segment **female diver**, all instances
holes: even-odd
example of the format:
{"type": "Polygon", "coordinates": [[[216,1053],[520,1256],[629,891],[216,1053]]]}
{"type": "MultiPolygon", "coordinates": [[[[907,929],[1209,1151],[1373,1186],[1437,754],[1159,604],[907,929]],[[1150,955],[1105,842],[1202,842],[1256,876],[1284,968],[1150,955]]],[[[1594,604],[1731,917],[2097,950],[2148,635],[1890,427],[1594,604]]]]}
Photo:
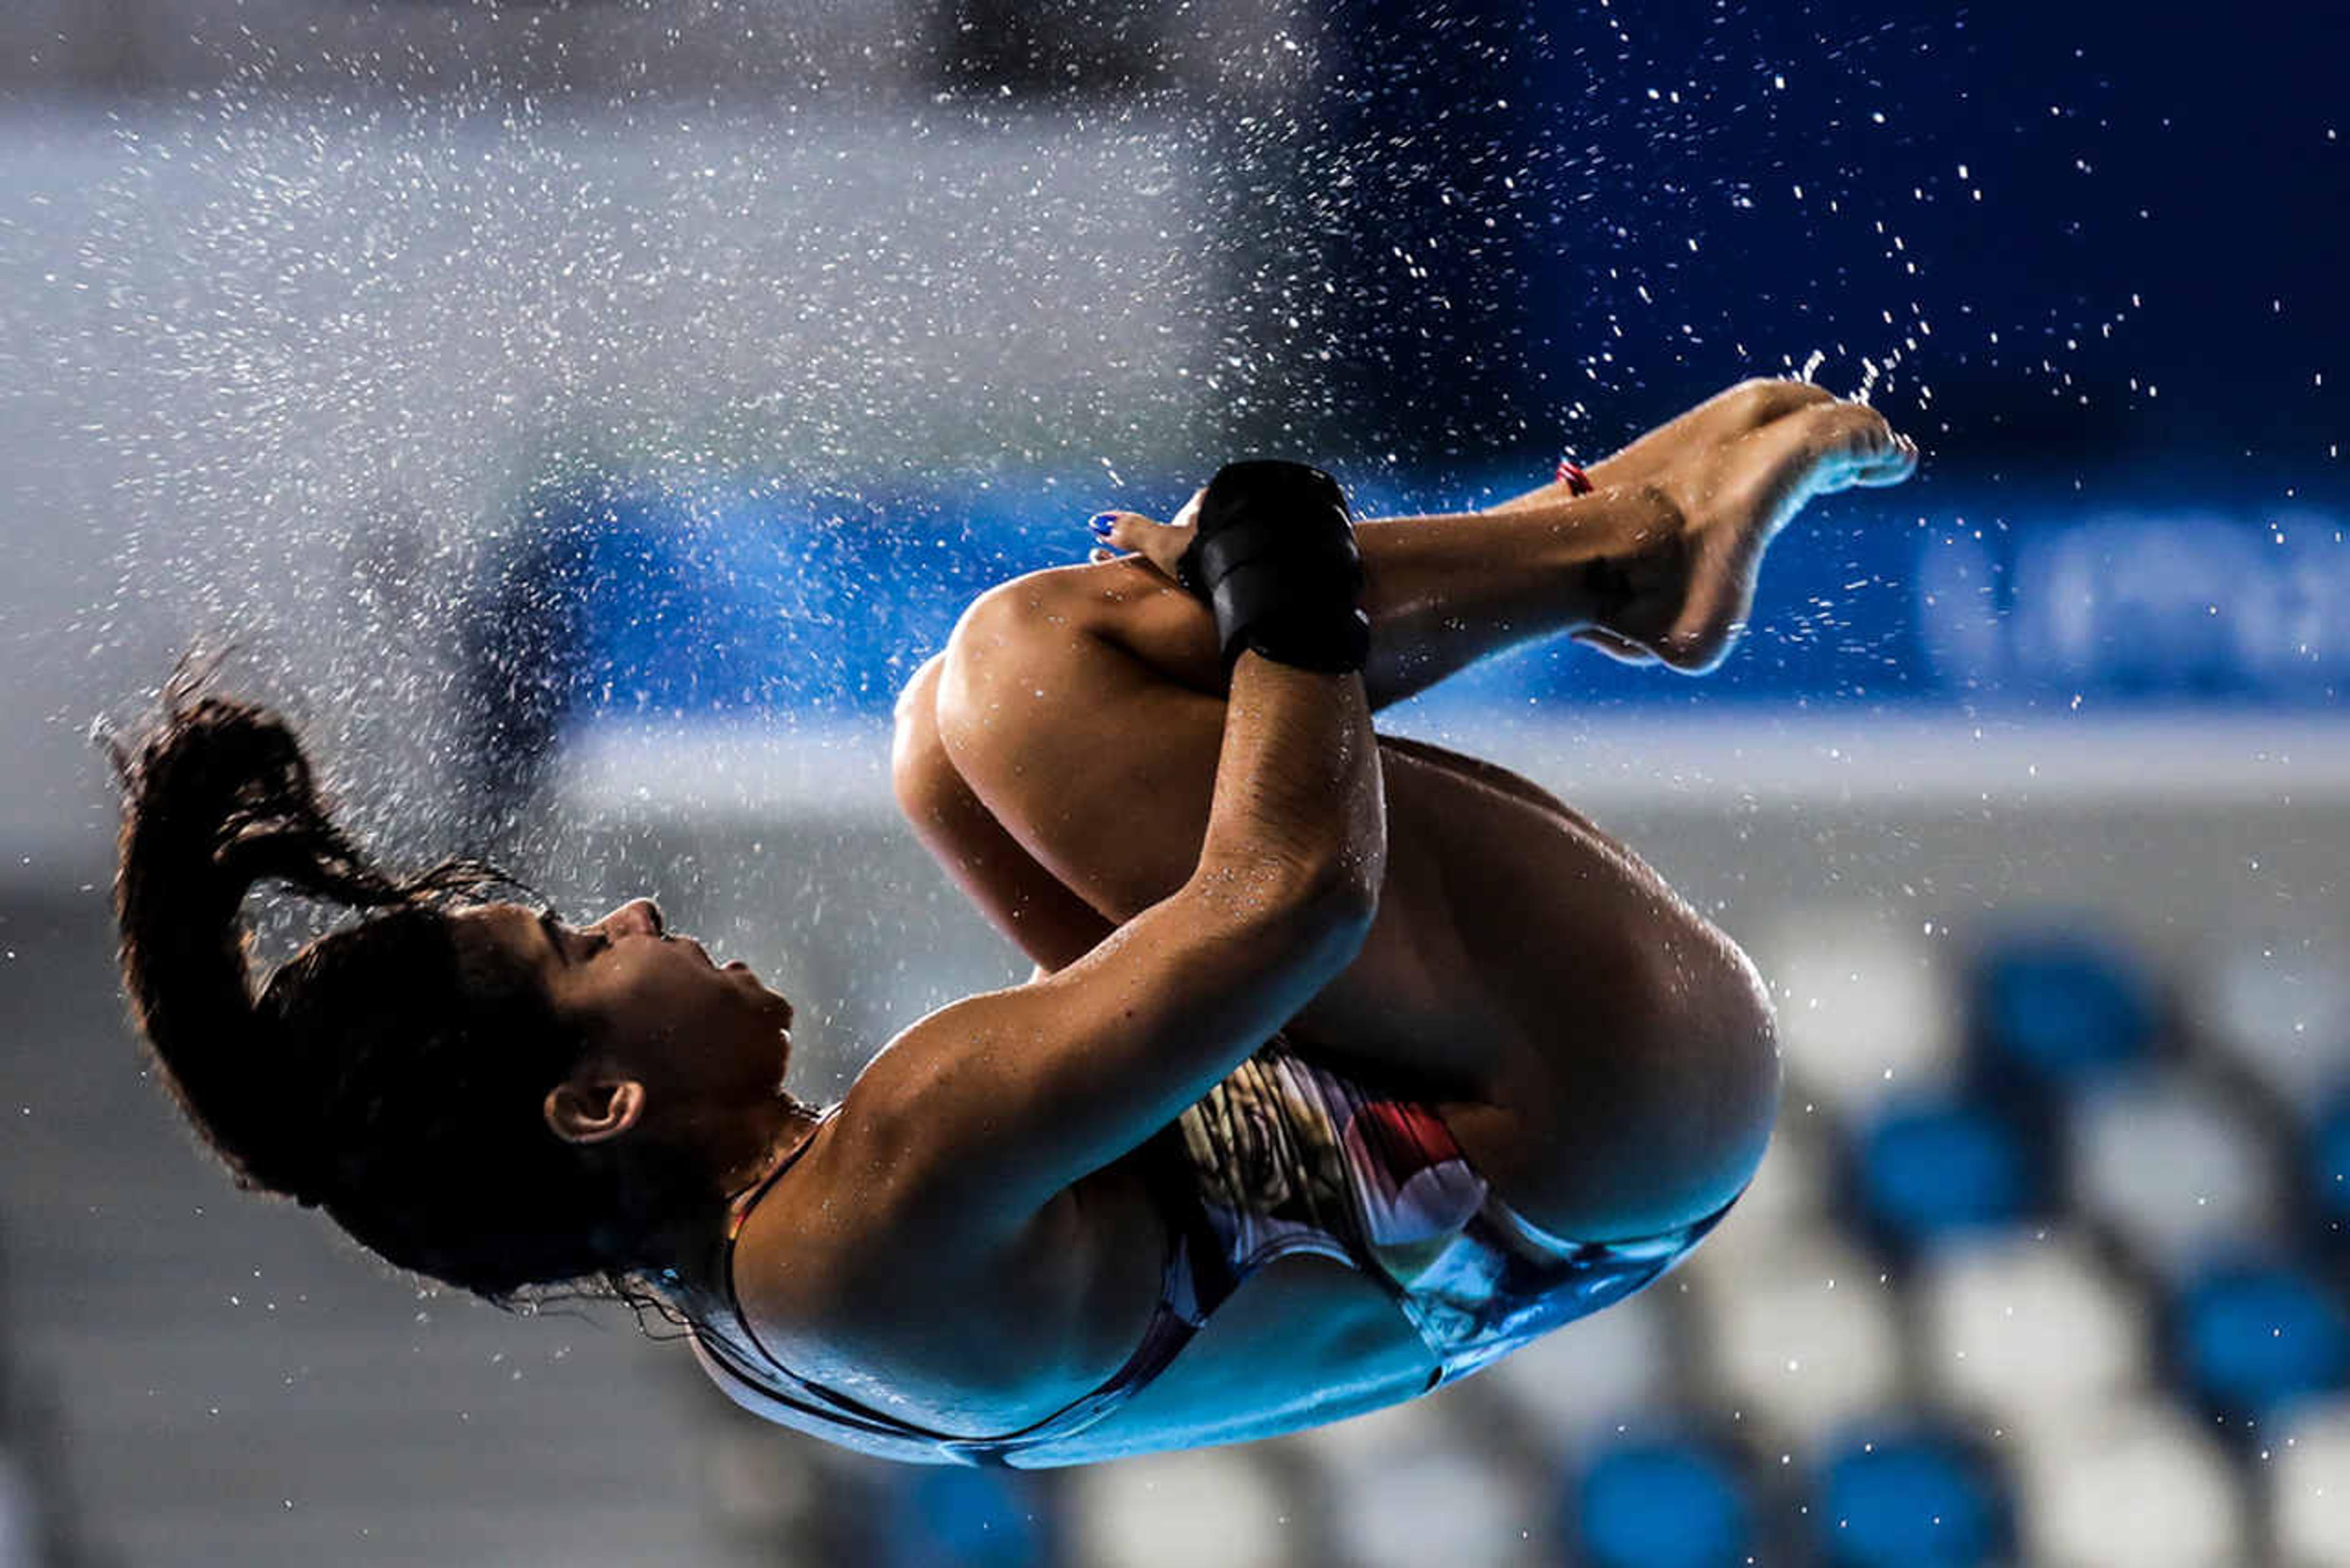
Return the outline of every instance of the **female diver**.
{"type": "Polygon", "coordinates": [[[393,1262],[509,1304],[525,1287],[587,1280],[681,1309],[704,1369],[745,1407],[850,1447],[904,1459],[1045,1466],[1274,1434],[1411,1397],[1653,1281],[1721,1218],[1762,1158],[1780,1089],[1771,1006],[1747,959],[1629,852],[1535,785],[1490,763],[1372,731],[1369,715],[1493,651],[1565,631],[1618,659],[1710,670],[1741,632],[1767,540],[1812,495],[1907,477],[1917,453],[1873,411],[1799,382],[1746,382],[1596,463],[1483,514],[1352,523],[1327,477],[1290,464],[1234,464],[1171,524],[1106,514],[1093,562],[1024,575],[982,594],[898,701],[895,795],[926,847],[1037,966],[1029,983],[962,1000],[914,1023],[823,1110],[785,1088],[792,1006],[737,962],[720,967],[639,898],[584,927],[491,895],[504,880],[474,861],[395,880],[332,824],[296,741],[278,716],[174,682],[158,731],[128,756],[117,901],[129,996],[172,1094],[244,1186],[294,1196],[393,1262]],[[252,984],[240,909],[262,878],[366,912],[252,984]]]}

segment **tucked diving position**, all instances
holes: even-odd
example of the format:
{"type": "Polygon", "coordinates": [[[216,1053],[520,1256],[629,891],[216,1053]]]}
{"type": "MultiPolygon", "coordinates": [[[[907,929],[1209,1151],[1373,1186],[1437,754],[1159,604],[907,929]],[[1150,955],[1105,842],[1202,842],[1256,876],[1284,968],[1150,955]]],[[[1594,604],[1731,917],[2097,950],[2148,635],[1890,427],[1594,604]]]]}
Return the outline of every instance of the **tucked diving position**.
{"type": "Polygon", "coordinates": [[[586,925],[497,894],[515,886],[472,860],[394,877],[336,826],[296,737],[277,714],[178,681],[155,732],[120,755],[125,801],[116,893],[126,986],[165,1084],[244,1187],[296,1197],[394,1263],[499,1301],[583,1280],[674,1306],[707,1373],[745,1408],[854,1449],[910,1460],[1048,1466],[1269,1436],[1411,1398],[1640,1289],[1721,1220],[1763,1156],[1781,1088],[1771,1005],[1752,964],[1630,851],[1533,783],[1485,761],[1373,730],[1372,714],[1507,648],[1566,634],[1617,659],[1710,670],[1742,632],[1766,543],[1813,496],[1907,478],[1917,454],[1874,410],[1795,381],[1739,385],[1598,462],[1481,514],[1357,521],[1327,476],[1289,462],[1233,463],[1170,522],[1106,513],[1092,561],[1024,575],[983,592],[897,701],[892,786],[912,830],[983,912],[1035,962],[1030,981],[945,1005],[889,1040],[835,1105],[812,1105],[789,1087],[791,1004],[740,963],[719,964],[640,898],[586,925]],[[247,965],[244,905],[263,881],[360,911],[260,981],[247,965]]]}

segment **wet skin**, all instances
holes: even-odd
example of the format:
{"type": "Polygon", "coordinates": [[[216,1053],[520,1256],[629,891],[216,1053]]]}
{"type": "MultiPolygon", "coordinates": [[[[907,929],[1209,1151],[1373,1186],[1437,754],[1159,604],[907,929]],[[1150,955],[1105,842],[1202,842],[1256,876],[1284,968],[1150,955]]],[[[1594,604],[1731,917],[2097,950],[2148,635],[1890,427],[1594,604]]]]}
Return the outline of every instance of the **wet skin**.
{"type": "MultiPolygon", "coordinates": [[[[548,1125],[580,1143],[652,1136],[702,1147],[732,1190],[805,1144],[805,1158],[750,1212],[735,1256],[735,1286],[764,1342],[795,1370],[921,1426],[975,1434],[1017,1429],[1091,1388],[1131,1351],[1154,1304],[1166,1231],[1128,1157],[1058,1179],[1034,1206],[1008,1208],[972,1169],[1015,1146],[1025,1062],[1067,1054],[1071,1077],[1107,1071],[1071,1023],[1108,951],[1198,860],[1224,711],[1178,670],[1214,652],[1201,607],[1178,595],[1103,594],[1105,566],[1030,575],[1034,610],[995,621],[1003,646],[983,653],[959,627],[973,694],[995,680],[1022,702],[967,701],[961,766],[1010,762],[956,813],[941,805],[964,785],[939,752],[927,696],[899,739],[899,803],[950,871],[1035,851],[983,907],[1040,961],[1031,985],[968,999],[915,1023],[874,1060],[821,1127],[780,1088],[789,1004],[662,930],[650,906],[626,906],[593,927],[547,932],[526,909],[482,910],[486,935],[540,968],[551,999],[597,1042],[581,1068],[546,1096],[548,1125]],[[1127,760],[1150,781],[1149,812],[1116,787],[1068,788],[1127,760]],[[1076,909],[1066,937],[1046,935],[1055,896],[1076,909]],[[1115,816],[1097,836],[1071,795],[1115,816]]],[[[1295,1021],[1305,1037],[1416,1082],[1467,1085],[1430,1099],[1505,1197],[1553,1231],[1597,1238],[1645,1233],[1718,1205],[1759,1159],[1778,1094],[1766,1011],[1750,965],[1634,858],[1534,787],[1486,763],[1382,739],[1386,804],[1397,848],[1362,956],[1295,1021]],[[1570,1014],[1558,1008],[1563,963],[1585,966],[1570,1014]],[[1443,893],[1448,880],[1507,893],[1461,905],[1443,893]],[[1440,946],[1441,992],[1414,989],[1440,946]],[[1500,906],[1539,915],[1496,928],[1500,906]]],[[[1734,411],[1755,430],[1651,437],[1661,468],[1644,492],[1541,501],[1525,521],[1399,522],[1365,545],[1395,585],[1421,570],[1430,594],[1400,593],[1379,629],[1395,640],[1426,635],[1465,594],[1538,596],[1565,578],[1493,545],[1623,536],[1639,548],[1670,527],[1669,576],[1638,604],[1644,624],[1611,627],[1639,652],[1702,670],[1736,637],[1761,545],[1807,494],[1846,483],[1892,482],[1915,461],[1871,413],[1759,385],[1682,421],[1693,428],[1734,411]]],[[[1040,1459],[1048,1464],[1267,1435],[1407,1398],[1425,1387],[1432,1358],[1368,1279],[1324,1260],[1291,1258],[1251,1280],[1168,1372],[1103,1425],[1040,1459]]]]}
{"type": "Polygon", "coordinates": [[[598,1144],[627,1136],[706,1150],[722,1191],[764,1170],[777,1144],[806,1125],[806,1114],[782,1088],[790,1054],[791,1003],[739,962],[718,966],[700,942],[669,932],[656,904],[639,898],[582,927],[510,903],[485,906],[456,915],[463,937],[498,947],[537,976],[559,1019],[588,1040],[587,1057],[567,1080],[548,1089],[543,1113],[557,1135],[580,1144],[598,1144]]]}

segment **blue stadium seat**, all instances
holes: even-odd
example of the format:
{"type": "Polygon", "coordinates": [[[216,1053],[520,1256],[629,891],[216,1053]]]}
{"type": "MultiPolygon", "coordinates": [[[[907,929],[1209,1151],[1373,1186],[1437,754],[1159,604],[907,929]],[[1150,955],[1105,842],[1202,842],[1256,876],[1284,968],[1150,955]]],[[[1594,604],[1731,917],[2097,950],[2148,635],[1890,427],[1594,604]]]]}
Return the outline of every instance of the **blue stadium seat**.
{"type": "Polygon", "coordinates": [[[2018,1119],[1982,1100],[1913,1100],[1893,1104],[1856,1131],[1853,1154],[1856,1179],[1851,1189],[1864,1221],[1885,1241],[1899,1250],[1913,1250],[1955,1233],[2010,1224],[2045,1209],[2047,1191],[2044,1161],[2018,1119]]]}
{"type": "Polygon", "coordinates": [[[1853,1436],[1832,1451],[1819,1469],[1818,1503],[1814,1510],[1820,1560],[1835,1568],[1958,1568],[2010,1559],[2013,1552],[2012,1507],[2003,1476],[1983,1453],[1958,1438],[1922,1428],[1853,1436]]]}
{"type": "Polygon", "coordinates": [[[2229,1259],[2210,1265],[2186,1282],[2171,1305],[2170,1348],[2178,1374],[2203,1406],[2232,1420],[2272,1421],[2296,1401],[2350,1386],[2350,1315],[2337,1292],[2309,1272],[2287,1262],[2229,1259]]]}
{"type": "Polygon", "coordinates": [[[1573,1494],[1566,1536],[1576,1544],[1576,1560],[1594,1568],[1722,1568],[1745,1562],[1755,1550],[1755,1501],[1735,1459],[1721,1446],[1700,1439],[1646,1438],[1605,1448],[1587,1465],[1573,1494]]]}
{"type": "Polygon", "coordinates": [[[1040,1568],[1053,1558],[1043,1508],[1033,1483],[998,1471],[949,1467],[908,1469],[891,1477],[892,1491],[879,1511],[881,1568],[1040,1568]]]}
{"type": "Polygon", "coordinates": [[[1973,968],[1971,1013],[1976,1033],[1994,1079],[2016,1078],[2063,1092],[2148,1055],[2159,1019],[2154,985],[2132,958],[2106,941],[2066,930],[2018,934],[1993,943],[1978,955],[1973,968]]]}
{"type": "Polygon", "coordinates": [[[2350,1246],[2350,1089],[2343,1089],[2329,1098],[2310,1128],[2304,1158],[2305,1189],[2312,1210],[2326,1238],[2337,1247],[2350,1246]]]}

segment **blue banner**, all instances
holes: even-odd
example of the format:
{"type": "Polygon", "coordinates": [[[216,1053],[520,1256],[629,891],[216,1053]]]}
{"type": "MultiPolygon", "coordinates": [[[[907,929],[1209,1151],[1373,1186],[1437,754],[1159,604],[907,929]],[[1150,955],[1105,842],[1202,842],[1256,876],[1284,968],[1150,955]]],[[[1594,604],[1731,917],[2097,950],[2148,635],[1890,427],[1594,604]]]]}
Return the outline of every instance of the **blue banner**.
{"type": "MultiPolygon", "coordinates": [[[[1617,665],[1558,638],[1513,650],[1455,678],[1447,694],[1511,704],[1900,704],[1977,711],[2200,706],[2328,708],[2350,673],[2350,559],[2343,514],[2307,504],[2264,510],[2046,494],[1944,480],[1929,487],[1852,493],[1818,502],[1774,544],[1762,572],[1751,633],[1724,668],[1701,681],[1617,665]]],[[[567,720],[715,717],[783,711],[838,718],[887,714],[896,692],[980,591],[1021,571],[1082,562],[1092,541],[1083,519],[1105,503],[1170,511],[1186,491],[1180,482],[1106,496],[1045,482],[1007,486],[968,493],[781,493],[752,486],[713,501],[603,483],[534,506],[525,600],[551,620],[554,636],[534,638],[567,720]]],[[[1352,480],[1363,515],[1474,507],[1518,487],[1437,489],[1352,480]]]]}

